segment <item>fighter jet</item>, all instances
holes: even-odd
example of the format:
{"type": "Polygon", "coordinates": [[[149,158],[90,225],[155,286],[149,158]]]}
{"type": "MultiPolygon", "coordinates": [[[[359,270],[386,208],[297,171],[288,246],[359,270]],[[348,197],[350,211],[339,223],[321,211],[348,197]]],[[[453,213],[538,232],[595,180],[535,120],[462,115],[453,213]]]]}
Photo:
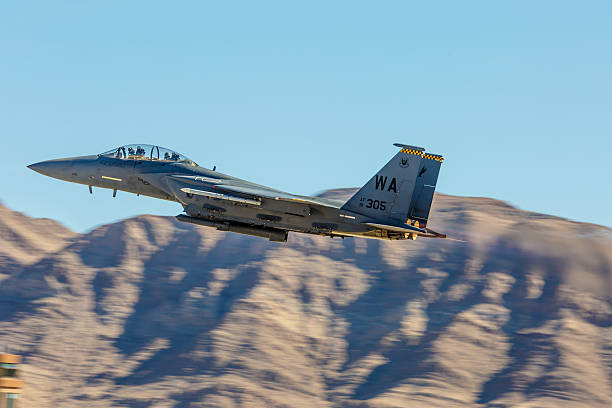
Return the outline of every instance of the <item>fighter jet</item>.
{"type": "Polygon", "coordinates": [[[361,237],[392,240],[415,239],[419,237],[446,238],[446,236],[426,228],[439,172],[443,159],[441,155],[426,153],[424,148],[395,143],[399,150],[389,162],[346,202],[326,198],[295,195],[257,184],[202,167],[181,154],[162,147],[143,144],[125,145],[100,154],[51,160],[29,165],[30,169],[47,176],[88,186],[91,194],[93,187],[112,189],[114,198],[118,190],[177,202],[182,205],[184,213],[176,216],[179,221],[215,228],[221,230],[267,238],[272,241],[286,242],[289,231],[334,237],[361,237]]]}

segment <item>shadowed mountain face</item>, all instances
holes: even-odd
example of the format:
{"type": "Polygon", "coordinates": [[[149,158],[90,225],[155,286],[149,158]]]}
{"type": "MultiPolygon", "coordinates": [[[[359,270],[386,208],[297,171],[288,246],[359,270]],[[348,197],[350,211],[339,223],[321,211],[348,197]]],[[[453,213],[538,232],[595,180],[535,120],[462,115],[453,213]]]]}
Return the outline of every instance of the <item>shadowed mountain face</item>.
{"type": "MultiPolygon", "coordinates": [[[[25,406],[100,407],[222,407],[245,406],[290,407],[515,407],[612,407],[612,229],[519,210],[496,200],[437,195],[430,226],[458,240],[425,240],[393,242],[358,239],[334,239],[291,234],[287,245],[180,223],[169,217],[141,216],[105,226],[80,236],[48,220],[34,220],[0,207],[0,343],[24,355],[25,406]]],[[[324,193],[335,198],[351,195],[352,189],[324,193]]]]}

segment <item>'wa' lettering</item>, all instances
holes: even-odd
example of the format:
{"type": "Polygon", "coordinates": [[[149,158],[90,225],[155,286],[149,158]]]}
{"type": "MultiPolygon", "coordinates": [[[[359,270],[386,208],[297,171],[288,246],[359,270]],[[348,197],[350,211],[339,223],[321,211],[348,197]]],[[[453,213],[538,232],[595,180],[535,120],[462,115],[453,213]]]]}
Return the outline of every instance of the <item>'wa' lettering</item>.
{"type": "MultiPolygon", "coordinates": [[[[387,176],[382,176],[376,175],[375,178],[375,189],[384,191],[387,184],[388,178],[387,176]]],[[[397,193],[397,185],[396,178],[393,177],[391,180],[387,189],[387,192],[394,191],[392,192],[397,193]]]]}

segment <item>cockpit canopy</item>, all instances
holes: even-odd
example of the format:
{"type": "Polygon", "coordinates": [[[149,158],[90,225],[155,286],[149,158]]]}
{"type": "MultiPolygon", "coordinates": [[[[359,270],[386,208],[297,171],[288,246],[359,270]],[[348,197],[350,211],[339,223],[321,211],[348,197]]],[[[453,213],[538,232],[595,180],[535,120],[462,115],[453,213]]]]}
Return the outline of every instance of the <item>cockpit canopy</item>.
{"type": "Polygon", "coordinates": [[[143,160],[169,162],[183,163],[194,166],[198,165],[190,159],[176,152],[162,147],[145,144],[132,144],[130,145],[121,146],[103,153],[101,155],[106,157],[125,160],[143,160]]]}

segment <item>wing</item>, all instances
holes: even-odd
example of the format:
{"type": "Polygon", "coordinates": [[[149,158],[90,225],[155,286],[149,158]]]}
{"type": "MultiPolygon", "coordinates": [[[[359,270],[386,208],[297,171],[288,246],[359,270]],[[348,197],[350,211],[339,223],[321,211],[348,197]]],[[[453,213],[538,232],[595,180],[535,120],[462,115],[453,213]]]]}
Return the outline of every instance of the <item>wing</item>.
{"type": "Polygon", "coordinates": [[[182,175],[170,175],[168,178],[169,184],[176,194],[179,191],[186,194],[192,194],[204,196],[212,198],[237,202],[254,205],[261,205],[263,200],[271,200],[297,204],[301,204],[305,206],[320,206],[338,208],[342,205],[342,202],[322,198],[310,197],[295,195],[263,186],[236,179],[219,179],[200,176],[182,175]]]}

